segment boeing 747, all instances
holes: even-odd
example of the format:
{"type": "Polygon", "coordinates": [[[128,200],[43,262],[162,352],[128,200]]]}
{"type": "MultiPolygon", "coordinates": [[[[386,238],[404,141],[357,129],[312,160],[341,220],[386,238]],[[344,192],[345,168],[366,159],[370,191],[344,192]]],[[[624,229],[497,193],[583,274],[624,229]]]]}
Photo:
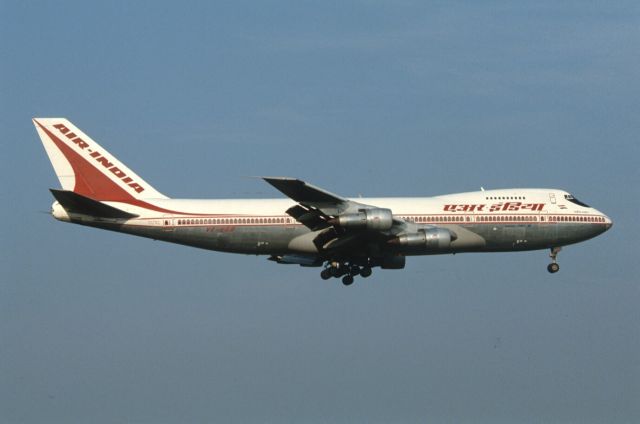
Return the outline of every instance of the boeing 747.
{"type": "Polygon", "coordinates": [[[267,256],[273,262],[321,268],[322,279],[341,278],[344,285],[352,284],[355,276],[369,277],[374,267],[385,269],[403,269],[408,256],[451,254],[466,252],[499,252],[550,249],[551,262],[547,268],[550,273],[558,272],[557,256],[562,247],[591,239],[612,227],[612,219],[563,190],[522,188],[490,190],[430,197],[395,198],[345,198],[295,178],[267,177],[262,178],[287,197],[281,199],[207,200],[173,199],[163,195],[65,118],[34,118],[33,122],[62,187],[50,190],[55,199],[51,213],[57,220],[216,251],[267,256]]]}

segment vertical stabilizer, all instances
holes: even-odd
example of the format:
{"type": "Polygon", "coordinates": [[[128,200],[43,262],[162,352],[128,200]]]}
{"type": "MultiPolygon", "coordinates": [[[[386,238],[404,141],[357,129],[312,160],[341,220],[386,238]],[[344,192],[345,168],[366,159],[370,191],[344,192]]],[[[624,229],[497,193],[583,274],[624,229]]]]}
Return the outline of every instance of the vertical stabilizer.
{"type": "Polygon", "coordinates": [[[156,190],[139,176],[66,119],[62,118],[34,118],[33,121],[58,178],[64,190],[72,191],[83,196],[100,201],[128,201],[134,199],[159,199],[168,198],[156,190]]]}

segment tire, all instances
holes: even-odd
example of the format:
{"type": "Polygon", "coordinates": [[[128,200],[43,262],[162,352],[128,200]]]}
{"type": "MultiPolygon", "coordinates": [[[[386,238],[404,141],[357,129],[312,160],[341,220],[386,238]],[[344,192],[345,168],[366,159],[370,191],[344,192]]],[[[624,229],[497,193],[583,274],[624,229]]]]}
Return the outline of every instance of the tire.
{"type": "Polygon", "coordinates": [[[342,278],[342,283],[346,286],[347,286],[351,285],[354,281],[354,280],[353,276],[349,275],[347,275],[342,278]]]}
{"type": "Polygon", "coordinates": [[[372,270],[370,267],[366,266],[361,269],[360,274],[363,278],[366,278],[372,275],[372,270]]]}

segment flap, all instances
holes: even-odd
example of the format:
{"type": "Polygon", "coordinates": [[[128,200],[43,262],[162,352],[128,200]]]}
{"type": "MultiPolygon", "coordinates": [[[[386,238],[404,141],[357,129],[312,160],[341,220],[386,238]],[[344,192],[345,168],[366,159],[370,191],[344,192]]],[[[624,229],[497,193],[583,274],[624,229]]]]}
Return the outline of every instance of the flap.
{"type": "Polygon", "coordinates": [[[331,226],[327,221],[331,219],[319,211],[298,204],[288,209],[286,213],[310,229],[314,231],[331,226]]]}

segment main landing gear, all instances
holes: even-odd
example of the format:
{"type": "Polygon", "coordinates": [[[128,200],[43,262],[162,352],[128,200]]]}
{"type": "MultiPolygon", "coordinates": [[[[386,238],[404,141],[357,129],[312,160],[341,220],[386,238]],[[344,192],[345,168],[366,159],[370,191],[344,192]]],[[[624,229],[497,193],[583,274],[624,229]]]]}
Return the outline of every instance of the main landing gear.
{"type": "Polygon", "coordinates": [[[553,274],[554,273],[558,272],[560,268],[558,263],[557,262],[557,256],[559,252],[560,252],[562,248],[560,247],[553,247],[555,248],[551,248],[550,258],[552,259],[552,263],[550,263],[547,267],[548,272],[553,274]]]}
{"type": "Polygon", "coordinates": [[[360,266],[356,264],[351,264],[336,262],[329,262],[326,267],[321,271],[320,275],[323,280],[327,280],[331,278],[338,278],[342,277],[342,283],[346,286],[352,285],[355,276],[359,275],[365,278],[369,277],[372,273],[371,267],[367,266],[360,266]]]}

